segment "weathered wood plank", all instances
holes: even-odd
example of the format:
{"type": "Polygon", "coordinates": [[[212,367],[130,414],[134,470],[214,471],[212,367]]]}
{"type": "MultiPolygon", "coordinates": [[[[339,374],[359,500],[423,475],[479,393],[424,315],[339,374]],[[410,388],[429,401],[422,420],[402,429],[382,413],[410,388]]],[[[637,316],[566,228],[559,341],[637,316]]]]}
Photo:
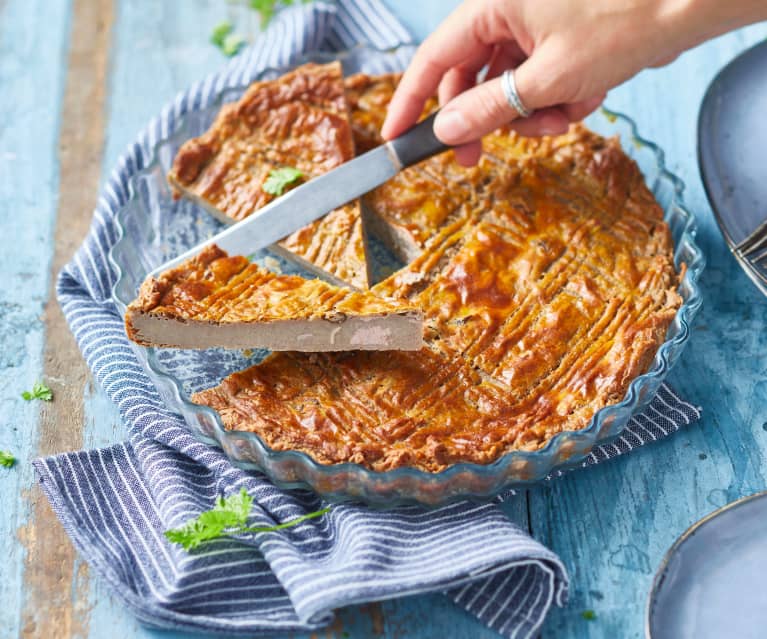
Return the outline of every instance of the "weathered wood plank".
{"type": "Polygon", "coordinates": [[[0,273],[5,284],[0,295],[0,387],[4,390],[0,399],[0,448],[12,451],[19,459],[15,468],[0,470],[0,545],[3,551],[0,585],[0,636],[19,637],[23,628],[21,612],[25,596],[23,578],[26,549],[18,540],[26,538],[31,505],[30,488],[35,482],[30,460],[33,456],[38,435],[39,402],[24,402],[19,394],[40,378],[43,367],[43,312],[49,289],[49,263],[53,245],[51,230],[55,219],[58,172],[55,152],[59,126],[58,105],[65,72],[61,54],[66,44],[69,6],[64,2],[50,3],[26,0],[6,0],[0,3],[0,191],[0,273]]]}
{"type": "MultiPolygon", "coordinates": [[[[55,299],[55,278],[58,271],[72,255],[86,233],[96,196],[103,139],[103,113],[111,21],[111,0],[75,3],[72,17],[67,71],[58,144],[59,181],[57,222],[55,226],[53,259],[50,267],[48,298],[44,313],[45,339],[43,370],[45,378],[54,391],[55,401],[42,407],[35,455],[46,455],[82,447],[82,398],[88,372],[55,299]]],[[[31,507],[30,519],[20,535],[27,551],[24,567],[25,598],[22,613],[23,637],[65,637],[86,636],[88,632],[87,608],[82,605],[88,581],[86,564],[75,565],[75,551],[37,487],[29,495],[31,507]]]]}
{"type": "Polygon", "coordinates": [[[684,55],[668,68],[643,73],[636,80],[612,92],[606,103],[635,117],[641,133],[665,148],[667,164],[687,182],[686,200],[700,223],[699,240],[710,262],[702,279],[705,302],[688,348],[670,380],[684,397],[704,407],[701,423],[614,462],[574,474],[531,492],[532,529],[538,538],[559,553],[570,569],[573,586],[570,607],[552,614],[545,627],[545,637],[643,637],[645,603],[652,579],[664,553],[679,534],[697,519],[725,503],[766,487],[767,435],[763,426],[767,419],[767,303],[737,266],[718,233],[700,182],[695,154],[697,114],[705,88],[718,70],[739,51],[767,36],[767,24],[725,36],[684,55]],[[598,619],[588,622],[580,616],[584,609],[595,609],[598,619]]]}

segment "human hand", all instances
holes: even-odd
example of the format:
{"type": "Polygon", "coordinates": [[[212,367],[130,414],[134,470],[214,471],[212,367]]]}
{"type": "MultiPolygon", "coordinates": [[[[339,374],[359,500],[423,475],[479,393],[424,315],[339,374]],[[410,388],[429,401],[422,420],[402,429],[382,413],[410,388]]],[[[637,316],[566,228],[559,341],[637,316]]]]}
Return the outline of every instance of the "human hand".
{"type": "Polygon", "coordinates": [[[398,136],[416,122],[426,100],[437,91],[442,108],[435,121],[434,132],[445,143],[456,147],[457,160],[466,165],[476,164],[481,152],[480,137],[511,121],[519,134],[532,136],[565,133],[570,122],[584,118],[601,104],[607,91],[647,67],[664,65],[695,44],[731,29],[767,17],[767,3],[762,0],[606,0],[474,0],[465,2],[421,45],[393,97],[382,132],[386,140],[398,136]],[[525,106],[535,113],[521,120],[504,96],[499,75],[513,67],[517,90],[525,106]],[[485,80],[477,85],[477,74],[486,67],[485,80]]]}

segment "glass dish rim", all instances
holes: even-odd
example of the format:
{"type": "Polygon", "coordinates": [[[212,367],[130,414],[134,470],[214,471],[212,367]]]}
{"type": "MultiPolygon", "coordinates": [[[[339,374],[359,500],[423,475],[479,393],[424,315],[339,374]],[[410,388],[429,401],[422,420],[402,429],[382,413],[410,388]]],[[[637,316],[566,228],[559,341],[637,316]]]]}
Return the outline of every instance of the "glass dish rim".
{"type": "MultiPolygon", "coordinates": [[[[619,121],[628,127],[634,143],[648,149],[654,157],[658,180],[666,180],[672,187],[672,199],[664,211],[672,211],[681,218],[682,232],[674,248],[676,253],[683,244],[690,250],[691,256],[681,285],[686,283],[691,293],[674,315],[680,331],[660,345],[647,372],[634,378],[621,401],[601,408],[594,413],[587,426],[579,430],[562,431],[548,440],[544,446],[533,451],[511,450],[489,464],[459,462],[439,472],[431,472],[412,467],[402,467],[385,471],[375,471],[356,463],[321,464],[306,453],[295,450],[273,450],[254,432],[225,430],[217,410],[191,402],[179,379],[164,370],[155,348],[131,345],[146,352],[146,357],[140,359],[154,376],[166,384],[185,411],[206,415],[213,422],[216,438],[211,438],[190,430],[197,439],[221,449],[226,454],[226,449],[219,440],[246,440],[256,447],[265,460],[278,462],[294,460],[318,476],[330,478],[339,474],[353,472],[366,481],[390,481],[407,478],[433,483],[463,474],[496,475],[521,460],[525,462],[545,461],[566,443],[583,439],[592,440],[591,447],[603,444],[615,439],[616,435],[599,438],[597,432],[605,418],[614,413],[626,410],[633,414],[639,404],[641,386],[666,373],[669,367],[668,354],[671,349],[684,343],[690,336],[690,323],[703,303],[698,281],[705,266],[705,256],[695,240],[698,226],[694,216],[684,204],[683,194],[685,187],[683,180],[666,168],[664,152],[658,145],[640,135],[633,118],[603,106],[602,111],[611,122],[619,121]]],[[[176,137],[185,127],[190,111],[177,119],[167,134],[152,145],[148,162],[129,178],[128,197],[115,216],[117,239],[108,252],[108,259],[116,275],[112,291],[112,300],[123,317],[129,300],[124,300],[118,295],[125,273],[115,255],[127,237],[123,220],[137,197],[137,183],[160,166],[160,149],[176,137]]],[[[283,73],[303,63],[342,60],[360,51],[383,54],[416,48],[408,43],[394,49],[382,50],[362,45],[340,52],[308,52],[284,67],[269,67],[257,73],[251,81],[242,85],[224,87],[205,110],[218,108],[231,96],[239,95],[251,83],[272,75],[283,73]]],[[[279,486],[315,489],[305,480],[283,481],[272,477],[270,473],[255,461],[248,461],[230,457],[233,464],[260,469],[279,486]]],[[[570,467],[586,456],[577,454],[563,463],[550,463],[548,473],[570,467]]],[[[538,483],[540,479],[526,480],[509,479],[505,486],[538,483]]],[[[391,500],[398,504],[415,498],[397,497],[391,500]]],[[[464,497],[487,497],[486,493],[467,493],[464,497]]],[[[177,407],[168,407],[175,413],[177,407]]]]}

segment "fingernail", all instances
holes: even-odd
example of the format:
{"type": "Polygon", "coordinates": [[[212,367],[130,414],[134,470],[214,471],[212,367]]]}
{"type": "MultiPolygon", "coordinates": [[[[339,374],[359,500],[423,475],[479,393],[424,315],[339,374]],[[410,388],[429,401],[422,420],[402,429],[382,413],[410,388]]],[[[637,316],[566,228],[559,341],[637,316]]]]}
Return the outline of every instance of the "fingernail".
{"type": "Polygon", "coordinates": [[[540,135],[555,136],[565,134],[569,127],[569,123],[559,121],[558,119],[554,120],[547,118],[545,118],[540,124],[538,128],[540,135]]]}
{"type": "Polygon", "coordinates": [[[454,110],[440,112],[437,117],[434,124],[434,132],[439,139],[448,144],[454,144],[466,141],[466,138],[470,131],[469,124],[461,112],[454,110]]]}
{"type": "Polygon", "coordinates": [[[539,128],[540,134],[546,136],[556,136],[562,134],[566,132],[566,130],[559,126],[557,126],[542,124],[539,128]]]}

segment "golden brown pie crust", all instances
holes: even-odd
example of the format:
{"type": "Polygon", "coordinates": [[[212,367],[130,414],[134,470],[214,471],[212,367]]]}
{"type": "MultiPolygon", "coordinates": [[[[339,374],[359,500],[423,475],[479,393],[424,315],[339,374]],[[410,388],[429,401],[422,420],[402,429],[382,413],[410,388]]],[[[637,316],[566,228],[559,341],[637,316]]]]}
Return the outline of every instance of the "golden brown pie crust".
{"type": "MultiPolygon", "coordinates": [[[[623,153],[617,140],[607,140],[576,124],[567,135],[534,141],[501,129],[485,140],[486,154],[477,168],[462,169],[448,152],[405,171],[365,199],[379,225],[389,229],[393,247],[414,261],[372,289],[376,293],[409,301],[424,310],[426,347],[415,353],[352,352],[340,354],[274,354],[258,365],[227,377],[219,386],[194,394],[193,401],[216,408],[226,428],[256,432],[273,450],[301,450],[322,464],[357,462],[379,472],[409,465],[434,473],[458,462],[489,463],[514,449],[536,450],[559,432],[584,428],[597,410],[621,400],[631,380],[647,370],[681,301],[669,229],[636,164],[623,153]]],[[[347,79],[355,138],[373,144],[383,109],[397,79],[347,79]]]]}
{"type": "MultiPolygon", "coordinates": [[[[271,169],[287,166],[297,168],[308,177],[320,175],[355,156],[340,64],[336,62],[324,65],[307,64],[275,80],[253,83],[237,103],[224,105],[208,131],[201,136],[187,141],[178,152],[167,178],[174,187],[224,221],[235,221],[243,219],[276,197],[265,192],[262,187],[271,169]]],[[[285,250],[296,255],[307,263],[359,288],[367,288],[368,276],[363,231],[358,202],[352,202],[331,212],[323,218],[295,232],[278,244],[285,250]]]]}

